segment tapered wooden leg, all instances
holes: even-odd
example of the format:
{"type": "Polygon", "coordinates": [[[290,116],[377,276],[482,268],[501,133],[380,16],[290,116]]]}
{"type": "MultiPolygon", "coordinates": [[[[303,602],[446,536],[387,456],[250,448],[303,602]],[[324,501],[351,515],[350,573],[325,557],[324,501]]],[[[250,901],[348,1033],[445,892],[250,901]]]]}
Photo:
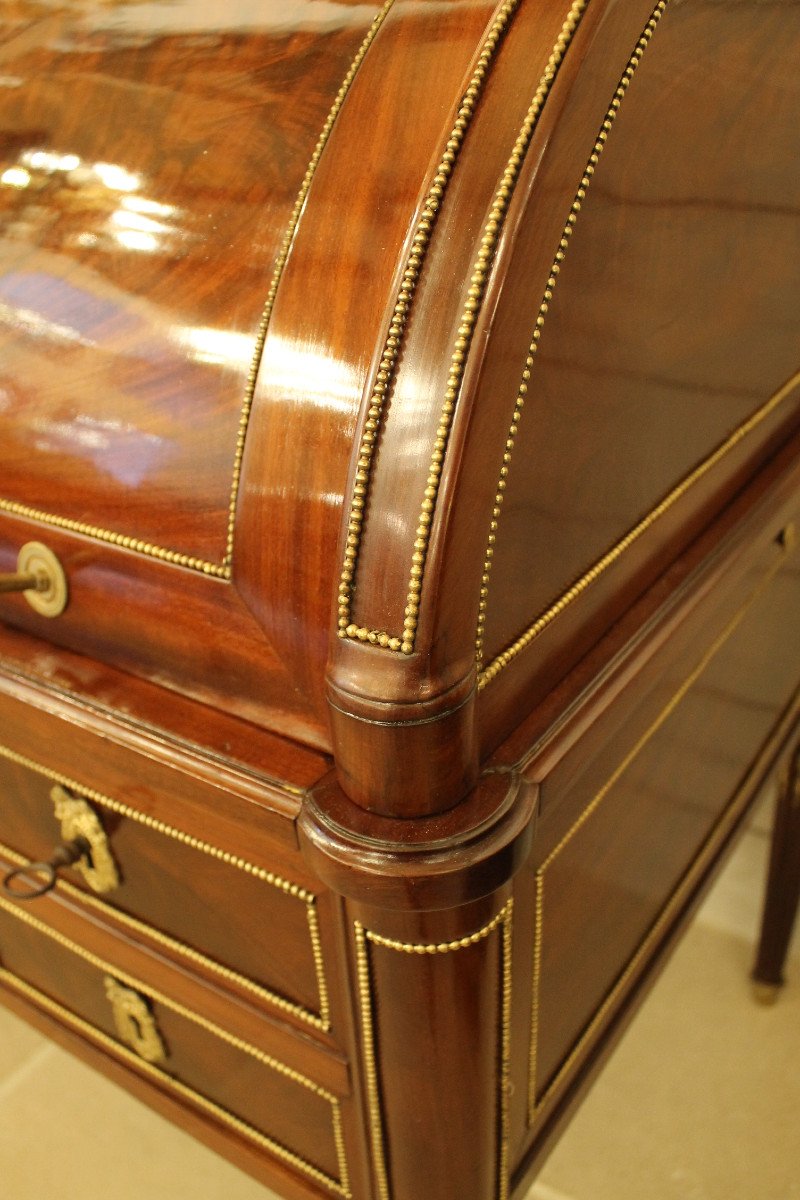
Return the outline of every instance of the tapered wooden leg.
{"type": "Polygon", "coordinates": [[[765,1003],[774,1003],[784,982],[783,971],[800,899],[800,746],[791,760],[787,776],[778,797],[760,941],[753,976],[755,997],[765,1003]]]}

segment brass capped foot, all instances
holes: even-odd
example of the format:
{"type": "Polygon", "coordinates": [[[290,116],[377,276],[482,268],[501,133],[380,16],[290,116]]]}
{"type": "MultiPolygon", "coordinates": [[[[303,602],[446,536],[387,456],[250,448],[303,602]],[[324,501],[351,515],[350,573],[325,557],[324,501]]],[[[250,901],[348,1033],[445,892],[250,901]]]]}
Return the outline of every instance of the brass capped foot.
{"type": "Polygon", "coordinates": [[[764,1006],[773,1006],[777,1001],[782,989],[780,984],[776,984],[753,980],[752,985],[752,990],[753,996],[756,1002],[764,1006]]]}

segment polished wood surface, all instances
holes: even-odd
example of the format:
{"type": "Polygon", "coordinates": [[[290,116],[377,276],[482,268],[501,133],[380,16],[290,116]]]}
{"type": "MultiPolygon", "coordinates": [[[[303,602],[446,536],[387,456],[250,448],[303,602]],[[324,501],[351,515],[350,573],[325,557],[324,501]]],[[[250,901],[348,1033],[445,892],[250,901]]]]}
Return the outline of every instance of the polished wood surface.
{"type": "MultiPolygon", "coordinates": [[[[28,904],[0,893],[0,991],[13,1006],[288,1198],[359,1200],[510,1200],[522,1191],[668,954],[764,783],[792,760],[800,711],[797,273],[800,4],[760,0],[485,0],[176,4],[11,2],[0,15],[0,572],[13,572],[23,542],[46,541],[65,565],[70,604],[56,619],[34,613],[22,595],[4,595],[0,615],[0,858],[5,872],[46,856],[61,836],[49,792],[55,784],[88,801],[103,824],[122,879],[113,892],[94,894],[76,866],[62,870],[50,893],[28,904]],[[153,1020],[168,1053],[153,1063],[153,1020]]],[[[775,868],[769,903],[785,925],[795,873],[775,868]]],[[[774,853],[783,865],[796,839],[781,837],[774,853]]]]}
{"type": "Polygon", "coordinates": [[[456,0],[435,12],[425,5],[340,6],[334,17],[305,2],[257,9],[242,0],[211,21],[188,9],[64,5],[45,21],[21,1],[5,8],[8,69],[19,84],[5,89],[4,250],[3,563],[33,531],[52,540],[71,581],[71,606],[55,626],[44,626],[21,601],[4,603],[14,624],[324,749],[335,748],[344,787],[363,805],[411,814],[437,810],[474,785],[480,756],[510,732],[520,703],[533,702],[591,646],[597,624],[611,621],[620,588],[630,603],[796,423],[792,322],[795,280],[784,246],[796,236],[798,199],[793,88],[781,50],[796,35],[794,6],[647,3],[456,0]],[[416,794],[398,795],[390,762],[398,750],[416,762],[416,794]],[[683,101],[661,118],[664,79],[679,80],[683,101]],[[681,75],[686,42],[703,47],[703,66],[681,75]],[[591,317],[599,290],[616,299],[599,320],[591,317]],[[526,358],[534,331],[536,368],[529,382],[526,358]],[[713,313],[714,342],[697,332],[713,313]],[[367,721],[375,753],[360,753],[367,721]],[[674,315],[653,337],[662,308],[674,315]],[[520,385],[533,417],[522,418],[520,385]]]}
{"type": "MultiPolygon", "coordinates": [[[[512,154],[494,200],[479,203],[480,222],[462,218],[452,232],[447,220],[462,172],[480,197],[480,175],[492,141],[469,126],[409,307],[408,328],[371,460],[346,616],[351,621],[332,653],[331,704],[353,715],[350,735],[336,717],[334,746],[343,784],[361,804],[375,796],[376,765],[359,754],[359,720],[394,722],[394,746],[384,752],[383,804],[409,813],[440,804],[438,780],[417,774],[417,795],[400,795],[390,765],[395,754],[415,756],[418,720],[452,722],[459,705],[462,731],[475,727],[484,753],[512,729],[521,706],[538,701],[616,615],[622,594],[629,603],[798,424],[795,336],[784,315],[796,306],[796,278],[783,249],[797,237],[800,183],[795,169],[796,105],[781,48],[796,32],[796,10],[695,5],[677,11],[666,5],[574,5],[548,73],[542,50],[540,90],[530,89],[524,156],[512,154]],[[452,349],[431,345],[439,324],[425,309],[425,281],[447,277],[433,249],[441,237],[449,264],[466,236],[474,269],[437,309],[452,349]],[[666,80],[680,79],[686,40],[704,47],[708,69],[689,72],[685,104],[671,104],[668,134],[660,114],[666,80]],[[758,140],[757,126],[770,127],[762,152],[782,178],[775,186],[757,154],[740,166],[739,146],[758,140]],[[425,430],[429,451],[411,457],[402,449],[425,430]],[[404,616],[386,603],[388,593],[409,597],[404,616]],[[402,640],[398,653],[380,643],[384,627],[402,640]],[[735,238],[744,239],[752,259],[729,252],[735,238]],[[775,66],[760,87],[766,47],[775,66]],[[419,374],[427,353],[438,382],[419,374]],[[713,337],[701,329],[700,309],[713,326],[713,337]],[[730,73],[718,88],[720,55],[730,73]],[[437,466],[436,436],[447,446],[437,466]],[[748,105],[738,99],[748,78],[748,105]]],[[[509,24],[480,112],[490,112],[494,88],[518,86],[513,51],[525,7],[509,24]]],[[[514,106],[507,92],[493,129],[506,128],[505,145],[514,147],[514,106]]],[[[474,778],[475,761],[463,760],[462,777],[474,778]]],[[[435,735],[429,723],[429,761],[435,761],[435,735]]]]}
{"type": "MultiPolygon", "coordinates": [[[[721,505],[798,416],[797,354],[785,315],[796,285],[792,250],[800,230],[800,176],[779,166],[797,160],[795,107],[788,80],[798,15],[768,4],[752,7],[697,4],[666,8],[623,96],[582,199],[544,319],[515,443],[491,570],[482,650],[486,674],[503,665],[496,657],[539,621],[548,626],[534,633],[518,659],[549,658],[557,644],[603,616],[609,588],[618,589],[660,570],[702,504],[721,505]],[[563,613],[573,633],[558,634],[563,615],[552,610],[563,599],[582,614],[563,613]],[[684,48],[691,43],[699,48],[688,67],[684,48]],[[750,102],[741,104],[741,86],[748,86],[750,102]]],[[[569,169],[556,132],[532,192],[569,169]]],[[[569,97],[580,121],[580,76],[569,97]]],[[[492,707],[492,682],[487,682],[485,705],[492,707]]],[[[498,350],[511,348],[498,329],[498,350]]]]}
{"type": "Polygon", "coordinates": [[[229,559],[228,528],[239,430],[269,282],[304,174],[333,101],[372,18],[352,2],[318,18],[310,4],[278,2],[228,4],[209,15],[190,5],[63,4],[43,18],[39,5],[12,0],[0,18],[4,71],[17,82],[3,89],[3,128],[14,132],[4,140],[1,195],[3,230],[3,500],[170,550],[178,561],[199,559],[220,570],[229,559]],[[36,441],[30,442],[30,406],[36,407],[36,441]]]}

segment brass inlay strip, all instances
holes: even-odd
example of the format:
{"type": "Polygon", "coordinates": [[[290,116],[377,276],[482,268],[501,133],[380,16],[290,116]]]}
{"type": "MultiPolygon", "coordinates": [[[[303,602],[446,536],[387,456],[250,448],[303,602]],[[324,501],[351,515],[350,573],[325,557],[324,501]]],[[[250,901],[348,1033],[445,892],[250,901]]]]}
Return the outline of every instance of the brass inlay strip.
{"type": "MultiPolygon", "coordinates": [[[[276,1060],[266,1063],[292,1078],[297,1075],[293,1082],[310,1084],[313,1090],[331,1103],[334,1140],[340,1164],[340,1181],[334,1180],[319,1168],[163,1070],[145,1061],[134,1052],[64,1006],[0,965],[0,982],[76,1031],[153,1081],[162,1089],[176,1094],[246,1139],[275,1156],[335,1194],[349,1200],[351,1195],[344,1148],[340,1103],[338,1099],[276,1060]]],[[[181,1016],[191,1015],[173,1005],[181,1016]]],[[[241,1048],[249,1051],[243,1042],[241,1048]]]]}
{"type": "Polygon", "coordinates": [[[316,1013],[277,994],[166,934],[61,880],[58,887],[79,897],[82,903],[109,911],[114,917],[225,978],[238,984],[276,1007],[325,1032],[330,1030],[329,998],[320,938],[315,894],[239,857],[183,832],[59,773],[52,770],[0,743],[0,757],[32,771],[105,808],[237,869],[305,903],[308,928],[320,1000],[320,1012],[316,1013]]]}
{"type": "Polygon", "coordinates": [[[512,454],[534,364],[547,314],[572,234],[597,165],[624,98],[638,66],[669,1],[659,0],[631,56],[615,91],[588,160],[563,230],[536,319],[535,326],[522,375],[503,457],[488,536],[480,596],[476,643],[476,656],[479,672],[478,688],[483,688],[536,635],[531,632],[535,624],[507,650],[482,671],[484,639],[490,575],[496,537],[512,454]]]}
{"type": "Polygon", "coordinates": [[[344,563],[339,588],[338,636],[359,640],[393,652],[413,653],[428,542],[452,418],[467,355],[503,222],[532,133],[565,53],[589,0],[573,0],[497,190],[478,254],[454,350],[415,537],[402,636],[358,625],[351,620],[358,558],[372,472],[373,460],[386,400],[392,386],[411,308],[440,205],[499,45],[519,5],[519,0],[508,0],[499,8],[485,41],[417,225],[373,389],[361,442],[349,516],[344,563]]]}
{"type": "MultiPolygon", "coordinates": [[[[533,968],[528,1122],[532,1122],[577,1055],[631,975],[633,968],[629,965],[542,1097],[536,1097],[537,1046],[540,1021],[539,1003],[542,962],[542,941],[544,922],[545,872],[596,811],[623,775],[680,704],[739,626],[754,604],[761,598],[784,565],[786,558],[785,552],[763,578],[706,651],[690,674],[620,762],[607,780],[537,870],[535,880],[535,942],[533,968]]],[[[672,899],[656,922],[640,950],[631,962],[638,962],[665,920],[664,914],[675,906],[672,899]]]]}
{"type": "Polygon", "coordinates": [[[519,5],[520,0],[505,0],[498,9],[483,44],[474,70],[460,103],[455,121],[417,223],[375,379],[359,448],[359,456],[350,506],[345,553],[339,588],[339,607],[338,628],[340,637],[354,638],[395,651],[405,650],[405,638],[392,636],[386,632],[357,626],[351,619],[356,570],[375,452],[386,401],[392,387],[412,305],[438,214],[466,135],[501,41],[519,5]]]}
{"type": "MultiPolygon", "coordinates": [[[[799,371],[754,413],[662,499],[656,506],[598,560],[556,601],[530,625],[520,637],[494,659],[479,675],[478,687],[481,691],[504,667],[533,641],[637,541],[662,516],[751,432],[777,409],[800,385],[799,371]]],[[[483,579],[488,583],[488,569],[483,579]]]]}
{"type": "Polygon", "coordinates": [[[89,539],[106,543],[217,578],[230,579],[230,569],[223,565],[213,563],[201,558],[163,547],[132,535],[125,535],[94,525],[53,514],[31,506],[5,499],[0,499],[0,511],[22,518],[83,535],[89,539]]]}
{"type": "MultiPolygon", "coordinates": [[[[93,909],[180,956],[272,1005],[325,1032],[329,1031],[329,1023],[297,1004],[287,1000],[233,969],[221,964],[200,951],[136,918],[72,884],[66,879],[58,877],[54,889],[82,905],[93,909]]],[[[31,860],[0,841],[0,854],[16,866],[26,866],[31,860]]],[[[319,943],[318,935],[314,945],[315,959],[319,943]]],[[[315,923],[316,910],[312,909],[315,923]]]]}
{"type": "Polygon", "coordinates": [[[118,546],[137,553],[227,581],[231,580],[234,545],[234,530],[244,448],[260,362],[277,291],[310,186],[321,156],[343,103],[366,53],[394,2],[386,0],[374,19],[354,58],[331,107],[307,168],[279,249],[256,337],[253,356],[241,407],[232,473],[224,557],[222,563],[214,563],[199,557],[163,547],[132,535],[125,535],[83,522],[66,518],[14,501],[0,499],[0,511],[16,516],[80,534],[94,540],[118,546]]]}
{"type": "Polygon", "coordinates": [[[408,943],[388,938],[368,930],[358,921],[354,922],[362,1043],[364,1052],[370,1134],[378,1200],[392,1200],[386,1163],[383,1118],[381,1105],[374,1021],[375,999],[370,968],[369,944],[408,954],[429,956],[449,953],[473,946],[481,942],[497,929],[502,926],[502,964],[500,1018],[500,1064],[498,1086],[499,1120],[498,1181],[497,1200],[508,1200],[509,1193],[510,1081],[510,1045],[512,968],[511,964],[513,899],[509,899],[500,912],[478,931],[456,940],[440,943],[408,943]]]}
{"type": "Polygon", "coordinates": [[[257,335],[253,357],[248,377],[238,430],[231,491],[224,567],[230,576],[234,549],[236,511],[245,443],[259,368],[278,288],[305,202],[318,164],[342,105],[357,72],[370,46],[395,0],[387,0],[376,16],[354,59],[333,103],[316,145],[297,196],[288,225],[285,231],[274,268],[257,335]]]}
{"type": "Polygon", "coordinates": [[[47,924],[28,909],[14,903],[0,893],[0,907],[10,915],[52,940],[103,973],[112,975],[128,986],[145,993],[156,1002],[170,1009],[223,1040],[235,1048],[247,1054],[327,1100],[334,1099],[333,1094],[315,1082],[261,1050],[166,996],[157,989],[107,961],[47,924]]]}
{"type": "Polygon", "coordinates": [[[615,92],[588,161],[564,228],[538,312],[509,430],[490,524],[481,586],[476,644],[479,691],[485,687],[615,562],[662,516],[783,402],[800,383],[800,371],[774,394],[674,488],[643,518],[598,560],[516,639],[483,668],[483,652],[490,577],[496,537],[512,454],[546,317],[577,220],[597,165],[631,81],[657,26],[671,0],[659,0],[637,44],[615,92]]]}

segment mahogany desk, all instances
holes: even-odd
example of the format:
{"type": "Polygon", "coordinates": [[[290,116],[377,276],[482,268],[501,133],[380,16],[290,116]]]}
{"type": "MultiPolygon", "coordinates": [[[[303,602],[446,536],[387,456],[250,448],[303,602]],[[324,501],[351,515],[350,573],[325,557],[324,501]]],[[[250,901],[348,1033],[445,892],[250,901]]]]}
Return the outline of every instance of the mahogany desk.
{"type": "MultiPolygon", "coordinates": [[[[800,513],[800,3],[751,0],[389,0],[384,4],[230,0],[216,5],[10,1],[0,14],[0,587],[0,861],[0,985],[4,1002],[288,1198],[500,1200],[519,1194],[619,1034],[771,773],[787,771],[786,797],[796,796],[800,660],[797,524],[800,513]]],[[[798,886],[796,807],[785,800],[760,980],[776,983],[798,886]]]]}

